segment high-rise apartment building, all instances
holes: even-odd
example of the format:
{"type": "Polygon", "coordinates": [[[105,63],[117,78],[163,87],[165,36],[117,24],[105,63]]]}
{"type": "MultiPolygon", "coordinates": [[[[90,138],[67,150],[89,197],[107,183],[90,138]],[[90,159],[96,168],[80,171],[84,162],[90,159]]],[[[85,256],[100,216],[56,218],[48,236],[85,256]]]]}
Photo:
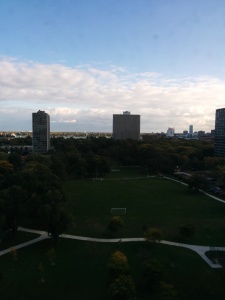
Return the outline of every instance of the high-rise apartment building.
{"type": "Polygon", "coordinates": [[[130,138],[131,139],[136,140],[140,140],[140,115],[133,115],[129,113],[131,112],[125,111],[124,110],[123,114],[113,114],[113,138],[117,140],[121,139],[122,140],[130,138]]]}
{"type": "Polygon", "coordinates": [[[193,133],[193,125],[190,125],[189,128],[189,134],[192,135],[193,133]]]}
{"type": "Polygon", "coordinates": [[[42,153],[46,153],[50,148],[50,118],[48,114],[43,111],[39,111],[36,113],[32,113],[32,119],[33,139],[32,137],[33,145],[33,152],[42,153]]]}
{"type": "Polygon", "coordinates": [[[174,137],[175,132],[175,128],[168,128],[166,135],[168,137],[174,137]]]}
{"type": "Polygon", "coordinates": [[[225,157],[225,108],[221,108],[216,110],[215,122],[215,126],[214,145],[214,151],[215,155],[221,157],[225,157]]]}

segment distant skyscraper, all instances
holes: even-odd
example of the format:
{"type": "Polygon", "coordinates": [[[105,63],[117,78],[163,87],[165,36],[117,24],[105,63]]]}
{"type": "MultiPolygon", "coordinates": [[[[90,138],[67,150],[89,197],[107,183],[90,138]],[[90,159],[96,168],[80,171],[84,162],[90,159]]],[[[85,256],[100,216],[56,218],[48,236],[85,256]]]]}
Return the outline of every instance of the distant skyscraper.
{"type": "Polygon", "coordinates": [[[215,155],[221,157],[225,157],[225,108],[221,108],[216,110],[215,122],[215,126],[214,145],[214,151],[215,155]]]}
{"type": "Polygon", "coordinates": [[[168,137],[173,137],[175,133],[175,128],[168,128],[166,135],[168,137]]]}
{"type": "Polygon", "coordinates": [[[193,133],[193,125],[190,125],[189,128],[189,134],[192,135],[193,133]]]}
{"type": "Polygon", "coordinates": [[[131,115],[130,112],[126,111],[122,113],[124,114],[114,114],[113,117],[113,138],[117,140],[121,139],[122,140],[130,138],[131,139],[135,140],[139,140],[140,138],[140,115],[131,115]]]}
{"type": "Polygon", "coordinates": [[[40,111],[40,110],[36,113],[32,113],[32,117],[33,137],[33,152],[43,153],[47,152],[50,148],[50,118],[48,114],[44,111],[40,111]]]}

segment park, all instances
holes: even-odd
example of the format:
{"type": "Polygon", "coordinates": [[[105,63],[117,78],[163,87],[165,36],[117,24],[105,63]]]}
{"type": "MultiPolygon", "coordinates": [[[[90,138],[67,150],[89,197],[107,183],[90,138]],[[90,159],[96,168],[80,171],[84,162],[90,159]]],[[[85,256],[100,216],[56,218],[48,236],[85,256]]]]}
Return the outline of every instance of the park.
{"type": "MultiPolygon", "coordinates": [[[[9,253],[0,257],[1,293],[3,299],[68,299],[72,298],[81,300],[85,299],[111,299],[108,291],[109,279],[107,267],[111,254],[118,250],[123,252],[127,256],[132,276],[136,284],[137,294],[137,299],[161,299],[157,293],[141,294],[140,290],[143,262],[149,259],[157,260],[162,266],[163,272],[161,280],[172,285],[176,291],[177,297],[172,299],[216,299],[225,297],[223,285],[225,273],[223,268],[212,268],[196,253],[188,249],[144,241],[137,241],[126,243],[120,241],[126,238],[141,238],[145,240],[145,232],[150,228],[157,228],[161,230],[163,239],[171,242],[205,246],[209,246],[211,250],[224,246],[225,228],[224,218],[225,204],[209,197],[200,192],[189,190],[187,186],[163,177],[152,177],[143,175],[143,170],[136,169],[112,172],[102,180],[79,180],[69,179],[64,182],[64,188],[67,200],[67,208],[74,216],[74,223],[65,234],[69,235],[101,239],[117,239],[116,243],[108,242],[102,243],[84,240],[66,239],[62,235],[57,243],[51,239],[47,238],[23,248],[12,251],[17,244],[37,238],[37,234],[18,231],[16,240],[2,243],[0,247],[11,249],[9,253]],[[113,233],[108,230],[108,225],[113,213],[112,208],[127,208],[120,213],[124,225],[118,232],[113,233]],[[195,228],[194,234],[188,237],[182,236],[179,231],[180,226],[184,224],[192,224],[195,228]],[[54,248],[54,266],[50,262],[48,252],[54,248]]],[[[224,257],[224,252],[220,251],[219,256],[224,257]]]]}

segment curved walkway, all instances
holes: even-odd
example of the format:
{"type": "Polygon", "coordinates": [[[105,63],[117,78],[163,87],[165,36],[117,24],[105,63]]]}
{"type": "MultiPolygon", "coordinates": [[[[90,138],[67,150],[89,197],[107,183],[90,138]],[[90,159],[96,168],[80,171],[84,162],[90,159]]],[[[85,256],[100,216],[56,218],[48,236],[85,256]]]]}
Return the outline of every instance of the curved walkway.
{"type": "MultiPolygon", "coordinates": [[[[177,243],[163,240],[159,242],[159,243],[172,246],[176,246],[186,248],[191,250],[197,253],[210,267],[215,268],[222,268],[222,266],[221,265],[217,263],[213,263],[205,254],[207,251],[211,251],[209,246],[202,246],[177,243]]],[[[120,238],[110,239],[103,239],[86,237],[64,234],[63,234],[59,236],[63,238],[64,238],[77,240],[95,242],[106,243],[111,243],[132,242],[143,242],[147,240],[144,238],[124,238],[118,239],[120,238]]],[[[0,251],[0,256],[1,256],[7,253],[11,252],[12,249],[19,249],[30,245],[38,242],[45,239],[50,238],[50,236],[44,231],[35,230],[21,227],[19,227],[18,230],[26,232],[39,234],[40,236],[37,238],[10,248],[0,251]]],[[[223,247],[218,247],[217,250],[225,250],[223,247]]]]}

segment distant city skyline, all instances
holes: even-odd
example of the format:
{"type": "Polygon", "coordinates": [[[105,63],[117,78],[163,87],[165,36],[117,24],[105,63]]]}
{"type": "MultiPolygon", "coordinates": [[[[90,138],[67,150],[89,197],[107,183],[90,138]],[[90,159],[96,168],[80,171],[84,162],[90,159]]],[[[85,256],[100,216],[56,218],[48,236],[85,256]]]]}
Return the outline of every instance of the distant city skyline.
{"type": "Polygon", "coordinates": [[[12,0],[1,3],[0,17],[1,37],[0,62],[0,131],[32,131],[32,111],[43,110],[51,116],[51,131],[84,132],[112,132],[113,115],[127,110],[135,114],[141,115],[141,132],[166,132],[168,127],[175,128],[175,132],[184,132],[192,123],[196,132],[202,130],[208,132],[215,128],[215,110],[225,106],[225,63],[224,48],[225,23],[224,18],[225,4],[223,0],[156,1],[152,0],[128,0],[118,1],[88,0],[80,1],[42,0],[34,2],[12,0]]]}

